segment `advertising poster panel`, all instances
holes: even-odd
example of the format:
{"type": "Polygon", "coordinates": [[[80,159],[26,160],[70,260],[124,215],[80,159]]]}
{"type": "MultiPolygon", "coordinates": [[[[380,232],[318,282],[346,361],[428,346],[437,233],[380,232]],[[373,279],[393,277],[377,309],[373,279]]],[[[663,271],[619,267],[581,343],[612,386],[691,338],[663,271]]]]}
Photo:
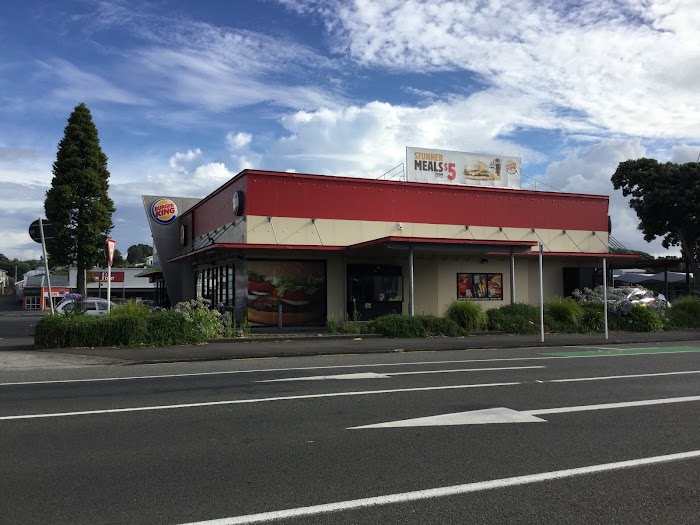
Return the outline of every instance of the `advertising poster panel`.
{"type": "Polygon", "coordinates": [[[501,187],[515,189],[521,189],[521,158],[512,156],[484,154],[427,149],[423,148],[407,147],[406,169],[407,181],[415,182],[492,187],[501,187]]]}
{"type": "Polygon", "coordinates": [[[502,281],[502,273],[457,273],[457,300],[464,300],[469,299],[476,300],[503,300],[502,281]]]}
{"type": "Polygon", "coordinates": [[[247,286],[247,311],[248,321],[252,324],[278,326],[280,322],[280,310],[282,326],[317,324],[325,324],[326,310],[326,268],[325,261],[291,261],[249,260],[247,266],[248,279],[247,286]]]}

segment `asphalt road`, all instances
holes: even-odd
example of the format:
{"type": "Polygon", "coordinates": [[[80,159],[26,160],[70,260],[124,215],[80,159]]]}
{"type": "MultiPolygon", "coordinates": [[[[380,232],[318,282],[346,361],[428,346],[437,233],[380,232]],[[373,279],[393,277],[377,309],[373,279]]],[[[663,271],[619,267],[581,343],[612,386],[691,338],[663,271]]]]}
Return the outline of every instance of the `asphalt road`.
{"type": "Polygon", "coordinates": [[[618,349],[645,345],[599,348],[546,348],[425,352],[162,364],[0,372],[0,522],[10,524],[187,524],[218,519],[210,523],[355,524],[651,523],[700,524],[700,341],[656,345],[646,353],[632,355],[618,349]],[[450,420],[428,419],[418,426],[406,420],[456,413],[450,420]],[[473,424],[474,410],[485,419],[511,421],[473,424]],[[395,426],[359,428],[393,422],[395,426]]]}

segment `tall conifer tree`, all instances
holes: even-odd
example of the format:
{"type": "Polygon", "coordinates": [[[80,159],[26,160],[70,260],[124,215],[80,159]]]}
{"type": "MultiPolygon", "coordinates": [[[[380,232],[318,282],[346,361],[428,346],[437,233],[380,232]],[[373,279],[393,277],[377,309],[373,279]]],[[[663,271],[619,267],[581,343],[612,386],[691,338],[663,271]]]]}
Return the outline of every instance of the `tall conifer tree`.
{"type": "Polygon", "coordinates": [[[85,103],[80,103],[70,116],[63,137],[58,146],[57,158],[53,165],[53,180],[44,200],[47,219],[54,225],[55,237],[46,243],[52,264],[77,265],[77,281],[78,293],[85,295],[85,270],[92,268],[98,261],[100,253],[113,226],[112,215],[115,210],[113,202],[108,195],[108,179],[107,158],[100,146],[97,129],[92,120],[91,114],[85,103]]]}

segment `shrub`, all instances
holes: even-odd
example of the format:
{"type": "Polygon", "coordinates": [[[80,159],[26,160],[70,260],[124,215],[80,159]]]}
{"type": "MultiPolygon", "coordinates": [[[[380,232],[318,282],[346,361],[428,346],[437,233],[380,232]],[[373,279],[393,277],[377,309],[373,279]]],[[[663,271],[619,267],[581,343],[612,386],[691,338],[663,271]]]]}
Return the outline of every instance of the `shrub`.
{"type": "Polygon", "coordinates": [[[140,344],[146,340],[146,318],[139,315],[103,316],[103,317],[83,315],[53,315],[42,318],[37,325],[35,332],[35,347],[42,348],[86,347],[136,345],[140,344]]]}
{"type": "Polygon", "coordinates": [[[486,329],[487,323],[487,317],[486,313],[479,304],[471,301],[461,301],[453,300],[447,307],[445,313],[445,317],[450,319],[462,328],[468,332],[480,331],[486,329]]]}
{"type": "Polygon", "coordinates": [[[367,328],[368,332],[384,335],[385,337],[402,338],[426,337],[428,334],[425,328],[423,320],[416,316],[406,316],[399,314],[389,314],[378,318],[370,322],[367,328]]]}
{"type": "Polygon", "coordinates": [[[432,315],[420,315],[415,317],[420,320],[428,336],[442,336],[455,337],[465,335],[465,330],[461,327],[452,319],[445,317],[440,317],[432,315]]]}
{"type": "Polygon", "coordinates": [[[194,322],[189,322],[184,317],[182,313],[173,309],[169,309],[151,313],[147,318],[147,337],[146,344],[158,346],[177,344],[188,344],[204,342],[207,339],[202,332],[198,331],[194,322]]]}
{"type": "Polygon", "coordinates": [[[332,315],[328,315],[326,321],[326,327],[329,332],[333,334],[337,334],[340,330],[341,323],[339,319],[332,315]]]}
{"type": "Polygon", "coordinates": [[[177,303],[174,310],[180,313],[186,321],[194,323],[196,332],[200,332],[204,340],[216,338],[222,334],[224,330],[224,326],[221,321],[219,312],[209,308],[210,301],[201,299],[177,303]]]}
{"type": "Polygon", "coordinates": [[[544,320],[550,331],[557,332],[576,332],[580,331],[583,314],[583,310],[580,304],[574,300],[555,297],[545,300],[544,305],[544,320]]]}
{"type": "Polygon", "coordinates": [[[666,313],[669,319],[670,326],[674,328],[696,328],[700,327],[700,298],[691,296],[687,296],[676,299],[666,313]]]}
{"type": "Polygon", "coordinates": [[[35,336],[34,334],[35,347],[39,349],[46,348],[62,348],[67,346],[67,334],[71,324],[68,316],[60,315],[49,315],[40,319],[35,328],[35,336]]]}
{"type": "Polygon", "coordinates": [[[660,316],[652,309],[639,304],[633,304],[625,301],[612,304],[609,310],[609,322],[612,329],[641,332],[657,332],[663,330],[663,322],[660,316]]]}
{"type": "Polygon", "coordinates": [[[435,336],[446,336],[453,337],[466,335],[464,329],[449,318],[443,318],[432,315],[421,315],[409,316],[398,314],[389,314],[378,318],[370,322],[363,330],[366,333],[373,333],[383,335],[386,337],[394,337],[409,338],[435,336]]]}
{"type": "Polygon", "coordinates": [[[142,302],[138,302],[130,298],[126,303],[111,308],[110,313],[111,316],[124,316],[137,315],[144,318],[148,316],[151,311],[149,307],[142,302]]]}
{"type": "Polygon", "coordinates": [[[585,302],[581,303],[582,311],[583,311],[580,324],[582,332],[599,332],[604,331],[605,326],[604,307],[602,302],[585,302]]]}
{"type": "Polygon", "coordinates": [[[539,330],[539,313],[538,308],[532,305],[521,303],[516,303],[497,308],[491,309],[487,311],[488,323],[488,329],[490,330],[516,334],[524,334],[537,333],[539,330]]]}

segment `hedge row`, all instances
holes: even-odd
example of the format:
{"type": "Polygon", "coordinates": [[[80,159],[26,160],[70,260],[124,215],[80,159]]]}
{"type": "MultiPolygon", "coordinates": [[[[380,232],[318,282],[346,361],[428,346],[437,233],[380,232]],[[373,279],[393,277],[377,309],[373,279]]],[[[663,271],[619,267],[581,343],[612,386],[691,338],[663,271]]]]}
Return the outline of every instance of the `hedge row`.
{"type": "Polygon", "coordinates": [[[207,339],[206,334],[197,329],[197,325],[186,320],[181,313],[174,310],[164,310],[159,312],[137,313],[99,316],[81,315],[50,315],[43,318],[37,323],[35,334],[35,347],[40,349],[45,348],[135,346],[147,345],[158,346],[200,343],[207,339]]]}
{"type": "MultiPolygon", "coordinates": [[[[484,311],[478,303],[463,301],[453,301],[446,309],[443,317],[417,315],[412,317],[399,315],[383,316],[369,323],[365,328],[366,332],[379,334],[389,337],[415,337],[463,335],[485,330],[519,334],[534,334],[540,331],[540,309],[533,305],[517,303],[484,311]]],[[[637,304],[617,302],[608,307],[608,328],[613,331],[655,332],[665,329],[700,328],[700,298],[688,297],[676,300],[671,308],[657,309],[637,304]]],[[[543,303],[545,332],[586,333],[602,332],[604,328],[604,306],[602,302],[583,302],[560,298],[550,298],[543,303]]]]}

